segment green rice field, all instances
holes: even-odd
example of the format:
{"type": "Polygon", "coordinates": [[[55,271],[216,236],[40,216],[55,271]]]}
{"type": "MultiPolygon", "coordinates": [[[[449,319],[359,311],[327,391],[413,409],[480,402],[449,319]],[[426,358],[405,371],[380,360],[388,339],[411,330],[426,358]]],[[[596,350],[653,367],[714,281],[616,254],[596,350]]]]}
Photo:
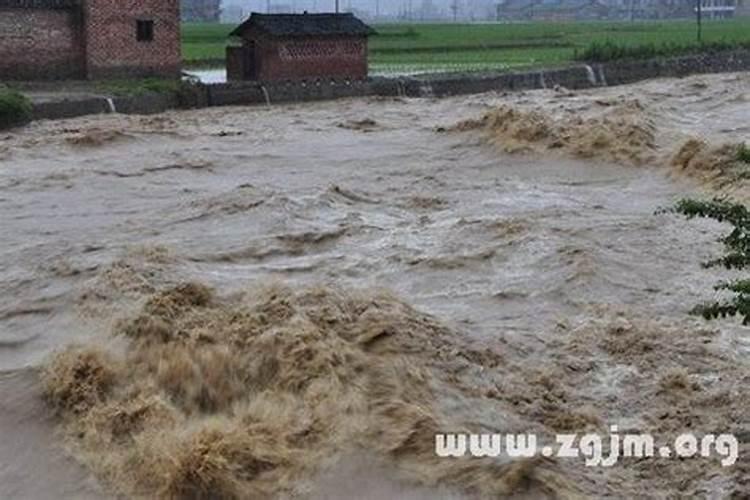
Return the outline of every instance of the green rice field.
{"type": "MultiPolygon", "coordinates": [[[[622,45],[632,46],[673,44],[688,45],[696,43],[695,21],[675,21],[639,22],[522,23],[512,24],[489,23],[477,24],[391,24],[374,26],[378,33],[369,40],[371,72],[377,74],[443,71],[495,70],[534,66],[553,66],[569,62],[593,43],[609,41],[622,45]]],[[[183,25],[183,56],[189,66],[222,66],[228,34],[235,25],[187,23],[183,25]]],[[[704,42],[750,43],[750,18],[704,22],[703,37],[704,42]]]]}

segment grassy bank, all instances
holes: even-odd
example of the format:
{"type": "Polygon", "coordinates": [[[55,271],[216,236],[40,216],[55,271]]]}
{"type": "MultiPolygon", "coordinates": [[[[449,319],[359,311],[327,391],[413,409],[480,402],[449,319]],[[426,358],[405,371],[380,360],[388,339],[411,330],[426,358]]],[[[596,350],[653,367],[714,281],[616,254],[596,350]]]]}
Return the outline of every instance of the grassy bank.
{"type": "Polygon", "coordinates": [[[750,41],[737,40],[731,41],[712,41],[708,42],[683,44],[671,42],[662,42],[661,44],[649,43],[633,46],[626,44],[620,44],[608,40],[604,42],[593,41],[586,49],[576,56],[578,60],[590,62],[606,62],[620,60],[643,60],[661,57],[672,57],[690,54],[718,52],[743,49],[750,49],[750,41]]]}
{"type": "Polygon", "coordinates": [[[152,93],[176,93],[180,92],[185,84],[183,82],[173,79],[147,78],[143,79],[103,80],[96,82],[96,86],[99,91],[118,96],[137,96],[152,93]]]}
{"type": "MultiPolygon", "coordinates": [[[[391,24],[374,26],[379,33],[370,40],[370,60],[372,69],[376,71],[428,70],[464,66],[471,69],[496,69],[543,65],[551,66],[572,61],[594,46],[631,48],[634,52],[639,52],[638,47],[654,47],[657,52],[663,47],[687,47],[695,45],[695,25],[693,21],[670,21],[666,22],[618,22],[486,24],[391,24]]],[[[227,37],[235,25],[209,24],[185,24],[183,28],[184,58],[191,65],[220,64],[223,60],[227,37]]],[[[704,41],[715,44],[720,42],[731,45],[739,42],[750,43],[750,18],[724,21],[707,21],[704,26],[704,41]]]]}

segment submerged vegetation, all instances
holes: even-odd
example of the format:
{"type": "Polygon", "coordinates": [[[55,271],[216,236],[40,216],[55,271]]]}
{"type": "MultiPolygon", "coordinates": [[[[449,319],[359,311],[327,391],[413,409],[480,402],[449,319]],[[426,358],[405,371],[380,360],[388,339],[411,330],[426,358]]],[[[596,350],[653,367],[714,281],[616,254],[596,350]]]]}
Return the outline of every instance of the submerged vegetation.
{"type": "Polygon", "coordinates": [[[13,90],[0,88],[0,129],[8,128],[24,124],[31,120],[32,114],[32,105],[29,99],[21,93],[13,90]]]}
{"type": "MultiPolygon", "coordinates": [[[[703,217],[732,225],[732,232],[721,239],[727,252],[723,256],[704,263],[705,267],[718,267],[722,266],[728,269],[744,269],[750,266],[750,213],[745,206],[725,199],[716,198],[710,201],[704,201],[688,199],[681,200],[670,210],[675,213],[681,214],[689,218],[703,217]]],[[[706,319],[715,319],[720,317],[741,316],[744,325],[750,324],[750,279],[741,279],[733,281],[717,283],[715,290],[729,292],[733,295],[729,298],[703,304],[696,307],[693,312],[702,316],[706,319]]]]}

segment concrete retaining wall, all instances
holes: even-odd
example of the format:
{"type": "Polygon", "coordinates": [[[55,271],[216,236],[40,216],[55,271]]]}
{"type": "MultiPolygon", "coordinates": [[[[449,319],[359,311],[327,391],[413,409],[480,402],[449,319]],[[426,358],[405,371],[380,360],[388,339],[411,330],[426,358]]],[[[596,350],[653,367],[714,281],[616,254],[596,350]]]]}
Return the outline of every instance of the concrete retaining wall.
{"type": "Polygon", "coordinates": [[[718,73],[727,72],[746,71],[750,70],[750,51],[737,51],[728,53],[706,54],[665,59],[658,59],[647,61],[622,62],[615,64],[608,64],[603,67],[608,85],[617,85],[631,83],[651,78],[662,77],[683,77],[695,74],[718,73]]]}
{"type": "Polygon", "coordinates": [[[182,105],[178,95],[155,93],[153,94],[147,94],[135,97],[125,97],[113,99],[115,110],[120,113],[131,114],[149,114],[160,113],[170,109],[178,108],[182,105]]]}
{"type": "Polygon", "coordinates": [[[264,103],[268,104],[284,102],[293,102],[325,100],[348,97],[366,96],[374,94],[371,80],[315,80],[311,81],[265,84],[253,82],[237,82],[222,84],[215,84],[206,86],[208,105],[215,106],[264,103]]]}
{"type": "Polygon", "coordinates": [[[110,99],[95,97],[80,99],[69,99],[58,101],[47,101],[34,104],[32,115],[33,119],[58,119],[69,118],[93,114],[110,113],[115,112],[129,114],[149,114],[160,113],[170,109],[183,107],[180,97],[176,95],[154,93],[130,97],[118,97],[110,99]]]}
{"type": "MultiPolygon", "coordinates": [[[[151,94],[135,97],[113,99],[117,112],[141,114],[156,113],[173,108],[192,108],[212,106],[260,104],[312,101],[362,96],[436,97],[497,91],[509,91],[551,88],[557,85],[572,89],[631,83],[656,77],[682,77],[693,74],[750,71],[750,50],[644,61],[616,62],[599,65],[582,65],[557,69],[510,73],[433,75],[405,78],[372,78],[365,80],[318,80],[298,82],[263,84],[255,82],[237,82],[222,84],[198,85],[189,92],[182,92],[178,95],[151,94]]],[[[34,115],[36,119],[66,118],[88,114],[111,112],[111,105],[104,99],[87,99],[78,101],[47,102],[34,105],[34,115]]]]}
{"type": "Polygon", "coordinates": [[[109,107],[106,99],[96,98],[90,98],[88,99],[53,101],[34,104],[32,115],[33,120],[46,119],[58,119],[71,118],[84,115],[104,113],[109,112],[109,107]]]}
{"type": "Polygon", "coordinates": [[[732,52],[709,54],[643,61],[627,61],[593,65],[583,65],[559,69],[490,75],[477,75],[430,77],[402,81],[408,96],[424,96],[429,95],[440,96],[466,94],[493,91],[505,91],[548,88],[558,85],[571,89],[575,89],[626,84],[659,77],[683,77],[694,74],[746,71],[750,70],[750,50],[732,52]]]}

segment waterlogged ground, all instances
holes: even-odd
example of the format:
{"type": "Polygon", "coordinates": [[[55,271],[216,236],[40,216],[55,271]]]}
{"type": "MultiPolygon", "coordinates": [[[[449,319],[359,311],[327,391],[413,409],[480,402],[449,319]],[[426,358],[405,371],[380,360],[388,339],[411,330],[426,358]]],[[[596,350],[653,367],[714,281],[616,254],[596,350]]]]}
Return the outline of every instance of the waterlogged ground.
{"type": "MultiPolygon", "coordinates": [[[[407,63],[382,64],[371,63],[369,67],[369,74],[373,76],[396,77],[400,76],[421,75],[431,73],[470,72],[471,71],[507,71],[512,67],[506,62],[479,62],[475,63],[407,63]]],[[[225,83],[227,79],[226,69],[221,68],[215,69],[197,69],[188,71],[188,74],[197,78],[204,83],[225,83]]],[[[512,65],[514,67],[528,66],[530,63],[523,62],[512,65]]]]}
{"type": "MultiPolygon", "coordinates": [[[[114,492],[184,495],[171,469],[163,469],[170,491],[122,473],[123,455],[145,451],[121,440],[93,447],[62,430],[42,399],[36,370],[54,352],[76,341],[117,353],[138,351],[137,363],[151,363],[128,338],[109,336],[116,320],[160,315],[142,304],[171,285],[192,281],[214,289],[219,304],[202,311],[169,310],[186,336],[214,335],[212,343],[233,350],[233,317],[250,317],[281,296],[289,315],[262,314],[270,328],[293,331],[296,317],[315,327],[315,342],[366,331],[360,311],[387,311],[388,349],[359,342],[351,355],[360,369],[331,368],[352,414],[334,412],[334,402],[316,400],[312,414],[337,420],[354,435],[375,428],[382,433],[361,446],[390,439],[386,425],[365,418],[367,401],[390,426],[404,425],[396,446],[378,446],[369,457],[325,437],[292,453],[329,453],[324,469],[270,454],[258,476],[240,478],[257,493],[348,499],[355,486],[365,484],[374,498],[497,495],[555,496],[670,497],[687,494],[716,498],[746,492],[750,479],[748,458],[726,470],[715,459],[630,461],[610,469],[591,469],[572,459],[528,461],[517,471],[507,459],[452,465],[430,456],[431,433],[465,429],[488,432],[605,432],[610,424],[671,439],[681,431],[747,433],[748,339],[734,322],[707,324],[686,314],[694,304],[711,297],[711,287],[721,276],[698,265],[719,252],[720,225],[654,213],[683,196],[707,193],[703,184],[670,168],[669,159],[687,138],[703,136],[713,143],[742,141],[750,134],[750,77],[740,74],[653,81],[633,86],[572,93],[562,89],[505,95],[492,94],[436,100],[357,99],[314,104],[212,109],[140,117],[109,115],[35,124],[0,136],[0,370],[0,430],[6,438],[0,453],[0,495],[4,498],[98,498],[114,492]],[[477,119],[500,104],[540,113],[552,120],[586,120],[616,108],[651,134],[641,141],[610,142],[590,155],[572,138],[546,136],[544,147],[516,130],[489,138],[475,127],[451,127],[462,120],[477,119]],[[346,380],[375,384],[374,365],[398,375],[401,359],[421,373],[418,383],[395,375],[390,385],[349,394],[346,380]],[[417,401],[422,417],[384,410],[417,401]],[[246,303],[241,297],[270,287],[281,290],[246,303]],[[385,390],[400,394],[379,407],[373,400],[385,390]],[[320,323],[321,311],[341,319],[320,323]],[[335,459],[356,452],[357,460],[335,459]]],[[[190,407],[154,389],[186,434],[204,421],[206,406],[190,407]]],[[[211,407],[234,427],[248,396],[234,387],[226,407],[211,407]]],[[[311,401],[308,388],[268,385],[262,394],[285,392],[303,407],[311,401]]],[[[76,430],[93,424],[79,413],[61,417],[76,430]]],[[[124,387],[138,387],[137,372],[116,371],[124,387]]],[[[252,343],[248,357],[276,344],[252,343]]],[[[314,357],[337,343],[311,346],[314,357]]],[[[223,475],[212,484],[235,484],[223,475]]]]}

